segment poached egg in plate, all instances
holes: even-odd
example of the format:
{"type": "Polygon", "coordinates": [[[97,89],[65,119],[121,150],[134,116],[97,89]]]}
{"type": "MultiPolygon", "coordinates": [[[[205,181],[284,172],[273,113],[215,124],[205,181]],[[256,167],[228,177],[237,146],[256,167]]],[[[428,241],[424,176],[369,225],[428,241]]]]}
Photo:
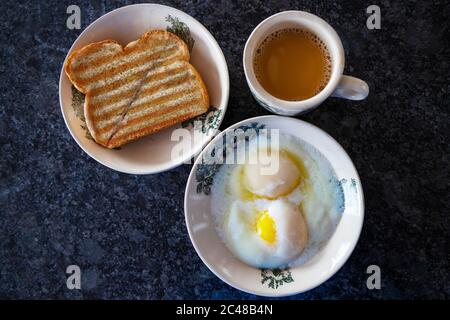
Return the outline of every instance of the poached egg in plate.
{"type": "Polygon", "coordinates": [[[228,248],[239,259],[249,265],[259,268],[277,268],[305,262],[320,250],[321,246],[330,238],[340,219],[338,187],[330,164],[311,146],[289,135],[281,134],[276,147],[260,146],[261,139],[271,139],[266,136],[260,136],[249,141],[236,164],[223,164],[214,178],[211,190],[212,202],[211,211],[215,219],[217,231],[228,248]],[[259,161],[252,162],[245,156],[249,153],[256,155],[259,161]]]}

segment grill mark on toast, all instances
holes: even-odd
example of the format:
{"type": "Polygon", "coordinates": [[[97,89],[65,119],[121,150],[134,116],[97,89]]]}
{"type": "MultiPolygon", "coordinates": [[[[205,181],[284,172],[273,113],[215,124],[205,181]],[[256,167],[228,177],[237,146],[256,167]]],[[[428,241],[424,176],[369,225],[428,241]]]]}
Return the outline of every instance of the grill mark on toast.
{"type": "MultiPolygon", "coordinates": [[[[134,46],[122,48],[119,44],[115,43],[113,44],[106,44],[92,53],[79,59],[73,60],[71,64],[72,71],[77,72],[83,71],[87,68],[91,67],[92,65],[99,66],[112,60],[118,56],[120,61],[132,58],[137,55],[138,56],[147,55],[149,54],[147,48],[157,47],[153,45],[141,46],[134,46]],[[106,53],[103,51],[107,51],[106,53]]],[[[170,44],[168,45],[171,49],[177,45],[170,44]]],[[[153,53],[157,50],[152,50],[153,53]]]]}
{"type": "Polygon", "coordinates": [[[186,85],[190,83],[192,79],[192,75],[187,71],[182,72],[174,75],[171,75],[165,78],[161,77],[152,80],[143,85],[141,93],[143,97],[154,92],[159,89],[171,89],[172,87],[180,85],[184,83],[186,85]]]}
{"type": "Polygon", "coordinates": [[[113,76],[108,76],[103,79],[99,76],[93,83],[91,79],[89,82],[83,81],[79,83],[89,84],[90,82],[89,90],[94,90],[92,89],[100,88],[106,85],[119,81],[126,81],[131,76],[141,71],[145,74],[150,70],[156,66],[164,64],[170,64],[173,60],[178,58],[176,52],[175,54],[148,62],[141,65],[136,65],[135,67],[126,69],[121,73],[116,74],[113,76]]]}
{"type": "MultiPolygon", "coordinates": [[[[140,81],[139,85],[130,102],[121,113],[120,118],[120,120],[115,123],[115,125],[112,130],[112,134],[109,136],[107,144],[109,144],[110,141],[114,136],[119,129],[121,124],[124,120],[130,107],[133,102],[138,96],[145,81],[148,75],[151,71],[151,68],[147,73],[140,81]]],[[[161,63],[167,65],[171,61],[167,59],[164,63],[164,61],[161,63]]],[[[155,65],[157,65],[156,63],[155,61],[155,65]]]]}
{"type": "MultiPolygon", "coordinates": [[[[129,104],[123,109],[121,113],[120,120],[116,121],[113,127],[111,135],[110,135],[107,144],[112,139],[121,126],[121,124],[124,120],[132,104],[137,98],[138,97],[141,90],[149,73],[153,73],[151,68],[147,73],[147,75],[143,77],[142,78],[138,87],[129,104]]],[[[168,65],[174,62],[170,60],[167,60],[162,63],[164,65],[168,65]]],[[[98,123],[97,126],[98,127],[98,123]]]]}
{"type": "Polygon", "coordinates": [[[91,62],[89,65],[81,66],[75,70],[79,75],[79,79],[92,78],[102,73],[112,70],[116,71],[120,69],[123,70],[123,67],[128,67],[128,64],[135,64],[140,63],[144,61],[154,59],[154,57],[157,57],[166,52],[179,51],[178,46],[172,44],[168,45],[158,46],[149,50],[138,51],[138,52],[131,54],[127,53],[123,53],[119,59],[114,60],[110,62],[111,59],[106,60],[106,63],[100,63],[96,61],[91,62]]]}
{"type": "Polygon", "coordinates": [[[133,94],[139,84],[139,81],[133,81],[130,85],[126,86],[122,86],[122,89],[115,94],[108,97],[103,98],[96,96],[91,98],[91,105],[95,108],[95,112],[93,113],[94,117],[95,117],[104,113],[112,110],[116,110],[118,105],[125,99],[133,94]]]}
{"type": "MultiPolygon", "coordinates": [[[[112,97],[121,95],[122,93],[126,91],[126,87],[131,83],[134,85],[138,85],[138,79],[133,79],[131,82],[117,86],[117,85],[113,88],[109,87],[109,90],[104,92],[99,92],[91,96],[91,103],[97,103],[106,100],[112,97]]],[[[155,73],[155,69],[162,69],[160,68],[156,68],[152,70],[151,75],[146,80],[150,79],[152,81],[159,79],[164,80],[175,78],[181,74],[186,72],[184,68],[170,69],[164,72],[155,73]]],[[[145,89],[150,84],[146,83],[143,85],[145,89]]],[[[170,64],[173,65],[175,64],[170,64]]]]}
{"type": "Polygon", "coordinates": [[[193,87],[176,91],[169,95],[161,96],[153,100],[137,105],[136,107],[132,105],[127,114],[127,123],[158,110],[170,109],[172,105],[181,108],[187,103],[190,103],[201,97],[196,91],[192,91],[193,87]]]}
{"type": "MultiPolygon", "coordinates": [[[[191,84],[188,86],[185,85],[181,86],[172,86],[165,90],[160,90],[160,87],[151,88],[153,89],[145,93],[145,96],[142,91],[138,98],[130,103],[128,108],[128,112],[133,110],[142,106],[146,107],[150,104],[154,104],[159,103],[165,99],[171,99],[175,94],[179,94],[181,92],[188,93],[190,89],[194,89],[197,87],[191,84]]],[[[107,108],[99,109],[95,110],[99,112],[93,113],[93,119],[98,120],[107,119],[110,115],[115,113],[122,105],[122,103],[116,103],[107,106],[107,108]]],[[[101,123],[99,121],[99,127],[101,123]]]]}
{"type": "Polygon", "coordinates": [[[134,117],[126,118],[126,124],[120,130],[126,132],[134,131],[136,127],[150,123],[158,117],[165,114],[168,118],[179,113],[181,113],[192,108],[192,109],[196,110],[201,108],[201,99],[197,97],[192,97],[192,99],[185,101],[181,103],[168,104],[155,110],[147,110],[145,112],[138,114],[134,114],[134,117]]]}
{"type": "Polygon", "coordinates": [[[101,59],[106,58],[111,59],[115,57],[116,55],[120,55],[122,52],[120,45],[114,42],[114,43],[105,44],[100,48],[95,49],[97,50],[89,54],[73,60],[71,60],[70,67],[72,71],[76,71],[79,66],[84,64],[88,64],[97,59],[101,59]]]}
{"type": "MultiPolygon", "coordinates": [[[[133,105],[134,101],[133,101],[128,109],[125,121],[128,123],[129,121],[153,111],[167,109],[176,106],[182,107],[183,105],[192,101],[192,98],[199,98],[195,91],[194,94],[186,95],[187,91],[183,92],[175,92],[147,102],[138,106],[144,108],[134,109],[133,105]],[[140,112],[142,109],[147,110],[144,113],[140,112]]],[[[112,121],[108,117],[104,120],[97,121],[97,129],[102,131],[106,130],[110,130],[114,125],[112,121]]]]}
{"type": "Polygon", "coordinates": [[[181,67],[182,68],[172,69],[168,71],[157,73],[152,75],[147,78],[148,81],[144,84],[143,83],[143,88],[144,92],[150,88],[154,87],[155,84],[167,84],[173,82],[171,81],[176,81],[189,75],[188,71],[181,67]]]}
{"type": "Polygon", "coordinates": [[[166,51],[158,52],[148,56],[144,56],[133,60],[129,60],[125,63],[117,67],[112,64],[105,65],[105,68],[99,71],[95,72],[90,71],[78,76],[78,80],[85,82],[94,83],[100,79],[107,77],[116,77],[122,75],[123,73],[130,72],[130,70],[135,70],[136,68],[149,69],[160,61],[161,62],[172,57],[179,55],[179,50],[173,50],[171,51],[166,51]]]}
{"type": "MultiPolygon", "coordinates": [[[[119,135],[110,140],[108,144],[108,148],[113,148],[124,144],[125,143],[147,135],[171,126],[175,124],[194,117],[204,112],[203,109],[201,112],[188,110],[183,110],[185,111],[179,114],[175,114],[167,119],[150,126],[147,124],[143,124],[143,127],[126,135],[119,135]]],[[[156,121],[160,120],[157,117],[156,121]]]]}
{"type": "Polygon", "coordinates": [[[115,124],[115,125],[112,130],[112,132],[108,140],[107,144],[109,144],[109,142],[115,134],[120,128],[120,125],[121,123],[124,119],[127,113],[130,106],[136,98],[138,96],[140,89],[142,86],[146,78],[146,76],[144,76],[140,81],[139,85],[137,89],[134,93],[129,103],[124,109],[121,113],[119,119],[115,124]]]}
{"type": "MultiPolygon", "coordinates": [[[[148,71],[144,70],[134,74],[134,75],[127,78],[127,80],[131,78],[132,81],[136,81],[138,80],[147,73],[147,75],[153,75],[157,73],[163,73],[171,70],[179,65],[181,61],[179,60],[175,60],[170,63],[165,63],[152,69],[148,71]]],[[[126,82],[124,81],[117,81],[99,88],[94,89],[89,92],[93,96],[101,95],[120,88],[126,85],[131,81],[126,82]]]]}
{"type": "MultiPolygon", "coordinates": [[[[102,55],[97,58],[93,54],[87,57],[93,57],[89,60],[85,61],[79,61],[77,60],[73,61],[71,67],[73,72],[82,72],[92,67],[92,65],[99,66],[105,64],[106,64],[111,60],[115,59],[118,57],[122,58],[122,54],[123,55],[121,51],[116,51],[118,52],[109,53],[111,54],[102,55]]],[[[100,52],[95,52],[98,53],[102,53],[102,51],[98,51],[100,52]]]]}
{"type": "Polygon", "coordinates": [[[144,96],[139,96],[139,98],[132,103],[129,110],[130,115],[140,112],[144,109],[148,108],[148,105],[153,105],[171,103],[169,102],[176,101],[183,102],[183,100],[189,100],[191,97],[196,96],[194,97],[201,96],[197,90],[197,86],[191,84],[187,86],[183,84],[166,90],[162,94],[158,94],[162,91],[158,91],[153,94],[148,95],[144,96]],[[166,96],[165,92],[170,92],[166,96]]]}
{"type": "MultiPolygon", "coordinates": [[[[182,72],[165,78],[159,77],[161,79],[155,79],[151,81],[147,81],[142,87],[142,94],[150,93],[160,89],[162,87],[170,87],[176,84],[181,80],[185,79],[190,75],[186,72],[182,72]]],[[[109,113],[115,109],[112,104],[122,97],[128,90],[121,89],[114,94],[109,97],[102,99],[96,96],[93,101],[98,101],[94,104],[97,108],[94,114],[95,116],[99,116],[104,114],[109,113]]],[[[165,76],[162,73],[161,76],[165,76]]]]}
{"type": "Polygon", "coordinates": [[[95,88],[89,91],[90,96],[94,97],[122,87],[125,86],[129,85],[129,83],[137,82],[146,74],[147,70],[142,70],[130,76],[125,79],[120,79],[117,81],[112,82],[101,87],[95,88]]]}
{"type": "Polygon", "coordinates": [[[133,88],[132,92],[131,90],[129,96],[107,106],[112,109],[107,110],[100,108],[102,107],[97,107],[93,105],[94,112],[92,114],[92,119],[95,121],[110,117],[114,114],[123,112],[123,108],[127,108],[127,106],[133,101],[130,101],[134,92],[135,92],[136,88],[133,88]]]}

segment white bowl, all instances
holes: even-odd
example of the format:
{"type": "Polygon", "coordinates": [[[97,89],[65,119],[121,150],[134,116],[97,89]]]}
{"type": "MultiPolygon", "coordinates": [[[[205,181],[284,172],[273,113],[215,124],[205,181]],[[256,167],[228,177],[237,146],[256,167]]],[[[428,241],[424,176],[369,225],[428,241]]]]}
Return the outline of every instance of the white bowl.
{"type": "Polygon", "coordinates": [[[240,290],[250,293],[263,296],[282,296],[295,294],[307,291],[323,283],[341,268],[352,252],[358,240],[363,223],[364,209],[363,191],[358,174],[350,158],[340,145],[330,136],[320,129],[306,122],[297,119],[279,116],[262,116],[245,120],[230,127],[214,138],[202,152],[194,165],[189,177],[185,194],[185,215],[187,227],[193,246],[202,260],[213,273],[226,283],[240,290]],[[202,174],[198,170],[200,161],[204,153],[211,151],[215,143],[219,143],[225,133],[230,130],[240,127],[250,127],[264,127],[268,129],[279,129],[281,133],[289,134],[299,138],[316,148],[330,163],[343,190],[345,207],[340,221],[333,235],[324,247],[314,256],[303,265],[283,270],[262,270],[254,268],[242,262],[231,253],[219,237],[214,226],[214,220],[210,212],[211,202],[211,196],[204,192],[206,186],[210,184],[214,177],[214,171],[205,174],[205,165],[202,174]]]}
{"type": "MultiPolygon", "coordinates": [[[[171,141],[172,131],[182,125],[177,125],[123,146],[120,150],[111,150],[103,147],[86,137],[86,131],[82,128],[83,122],[76,115],[71,105],[72,101],[71,83],[62,69],[60,78],[59,89],[61,110],[66,124],[71,134],[80,147],[90,156],[102,164],[117,171],[133,174],[149,174],[164,171],[175,167],[189,160],[202,149],[213,136],[221,123],[227,107],[229,92],[229,79],[227,65],[223,54],[217,42],[204,26],[190,16],[179,10],[167,6],[154,4],[137,4],[123,7],[110,12],[99,18],[86,28],[75,41],[68,53],[90,43],[108,39],[114,39],[124,45],[139,38],[145,32],[152,29],[165,29],[171,25],[166,19],[169,15],[186,24],[195,42],[191,55],[191,62],[200,73],[206,85],[211,101],[211,105],[217,109],[208,113],[208,117],[213,117],[214,121],[210,123],[204,132],[200,132],[200,139],[195,139],[193,143],[185,139],[180,141],[171,141]],[[173,148],[180,145],[189,146],[189,152],[185,152],[181,155],[171,156],[173,148]]],[[[190,125],[187,129],[193,132],[194,128],[190,125]]]]}

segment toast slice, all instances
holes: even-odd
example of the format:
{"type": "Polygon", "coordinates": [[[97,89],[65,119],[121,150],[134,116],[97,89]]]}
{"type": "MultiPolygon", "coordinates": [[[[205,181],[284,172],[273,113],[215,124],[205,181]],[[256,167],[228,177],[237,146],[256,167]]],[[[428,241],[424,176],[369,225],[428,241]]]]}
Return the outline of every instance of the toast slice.
{"type": "Polygon", "coordinates": [[[158,68],[154,71],[149,72],[143,84],[131,104],[118,129],[109,141],[109,147],[116,147],[174,124],[190,119],[207,111],[209,107],[209,97],[205,86],[200,76],[195,68],[189,63],[185,61],[175,61],[168,65],[158,68]]]}
{"type": "Polygon", "coordinates": [[[139,39],[130,43],[124,47],[112,40],[106,40],[88,45],[70,54],[64,66],[66,74],[77,89],[86,94],[84,109],[87,127],[96,142],[108,148],[114,148],[138,138],[206,112],[209,106],[209,98],[204,83],[195,68],[189,64],[189,51],[185,43],[174,34],[161,30],[154,30],[146,33],[139,39]]]}

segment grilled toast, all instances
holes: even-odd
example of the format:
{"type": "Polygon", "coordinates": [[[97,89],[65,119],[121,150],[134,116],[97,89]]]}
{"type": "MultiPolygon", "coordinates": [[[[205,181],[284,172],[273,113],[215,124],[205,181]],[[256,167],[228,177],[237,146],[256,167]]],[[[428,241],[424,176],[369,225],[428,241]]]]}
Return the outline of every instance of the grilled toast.
{"type": "Polygon", "coordinates": [[[66,74],[77,89],[85,94],[84,112],[88,129],[96,142],[108,148],[114,148],[141,137],[206,112],[209,106],[209,98],[205,85],[195,68],[188,62],[190,57],[187,45],[174,34],[161,30],[154,30],[146,33],[139,39],[123,47],[115,41],[107,40],[91,44],[71,53],[64,66],[66,74]]]}

